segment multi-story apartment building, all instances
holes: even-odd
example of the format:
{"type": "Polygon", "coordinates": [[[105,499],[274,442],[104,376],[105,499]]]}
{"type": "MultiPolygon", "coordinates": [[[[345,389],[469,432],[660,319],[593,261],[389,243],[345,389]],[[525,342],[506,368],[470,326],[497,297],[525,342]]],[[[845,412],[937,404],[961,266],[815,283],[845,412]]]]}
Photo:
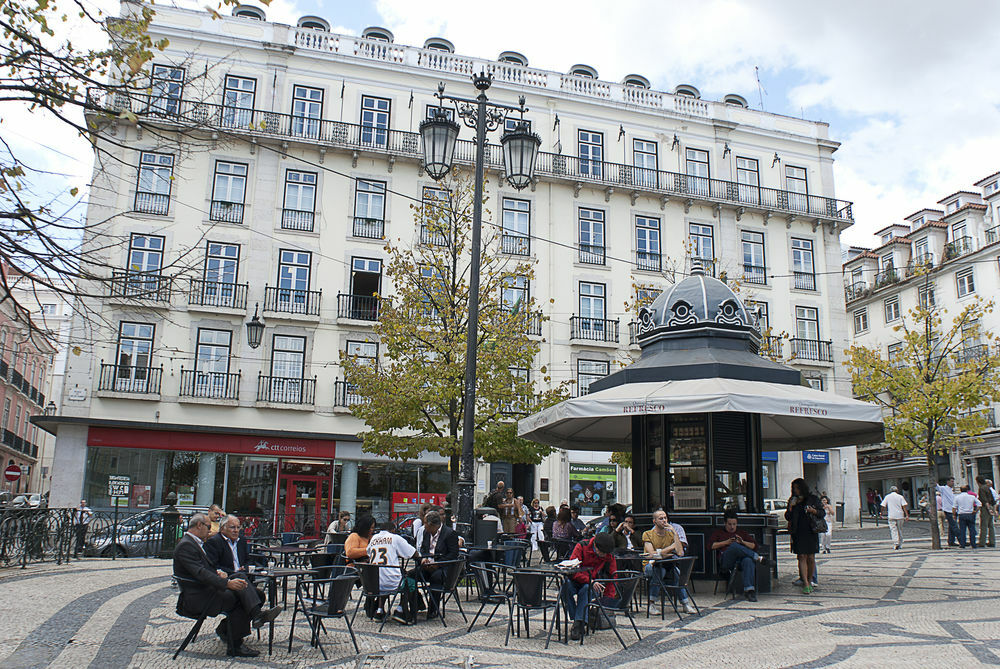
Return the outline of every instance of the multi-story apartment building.
{"type": "MultiPolygon", "coordinates": [[[[409,204],[438,186],[421,170],[419,128],[442,81],[453,94],[474,94],[469,75],[483,70],[494,75],[490,98],[513,105],[524,95],[531,127],[543,140],[533,185],[516,192],[498,177],[502,164],[494,133],[488,156],[490,222],[503,228],[502,253],[536,259],[534,281],[515,287],[536,296],[548,320],[541,324],[539,361],[557,383],[572,378],[578,393],[628,357],[636,291],[659,291],[688,268],[692,255],[739,284],[773,332],[790,335],[772,342],[776,353],[792,360],[815,385],[846,394],[850,386],[833,373],[847,341],[840,273],[840,233],[853,223],[851,204],[835,198],[831,156],[837,148],[825,124],[751,110],[738,94],[708,102],[691,85],[660,93],[638,74],[611,83],[583,64],[564,74],[530,67],[524,55],[506,51],[493,61],[455,55],[448,39],[430,38],[422,48],[396,44],[388,30],[370,27],[359,37],[333,34],[323,19],[305,16],[296,27],[266,22],[263,10],[241,5],[230,18],[168,7],[158,8],[153,32],[171,43],[151,67],[151,96],[144,100],[99,98],[108,108],[134,111],[140,123],[95,117],[101,133],[113,134],[120,160],[95,172],[89,219],[123,241],[106,259],[115,268],[111,290],[96,305],[103,323],[75,321],[73,333],[84,353],[69,359],[60,414],[42,422],[57,434],[53,487],[69,503],[83,494],[100,504],[108,473],[128,474],[156,506],[171,487],[186,501],[221,501],[230,509],[322,514],[332,506],[388,514],[426,493],[448,492],[446,462],[427,453],[414,463],[394,462],[365,452],[356,435],[364,428],[346,408],[355,399],[338,370],[339,351],[375,358],[381,353],[371,331],[380,298],[394,294],[383,275],[384,243],[424,243],[409,204]],[[251,349],[244,326],[258,305],[266,326],[261,347],[251,349]]],[[[494,463],[480,466],[476,484],[481,495],[501,477],[527,499],[538,495],[545,505],[576,496],[572,485],[590,476],[628,502],[629,473],[606,469],[608,454],[558,452],[536,467],[494,463]]],[[[784,497],[789,479],[804,474],[838,499],[856,486],[854,449],[826,452],[768,454],[768,496],[784,497]]],[[[471,154],[467,129],[455,158],[468,167],[471,154]]]]}
{"type": "MultiPolygon", "coordinates": [[[[0,405],[2,412],[0,419],[0,454],[4,470],[11,464],[21,468],[21,477],[15,482],[3,481],[1,488],[15,494],[21,492],[44,492],[44,477],[38,466],[40,459],[40,444],[44,431],[32,424],[31,418],[42,414],[48,401],[46,393],[51,373],[55,348],[43,332],[26,324],[24,314],[19,311],[15,314],[15,308],[10,300],[2,300],[0,304],[0,405]]],[[[3,267],[9,285],[15,283],[16,278],[8,267],[3,267]]]]}
{"type": "MultiPolygon", "coordinates": [[[[924,208],[904,218],[904,223],[890,225],[876,233],[883,243],[875,249],[852,247],[843,266],[846,304],[853,343],[880,350],[889,358],[899,346],[900,335],[894,331],[911,308],[927,302],[943,309],[946,328],[966,303],[978,296],[990,301],[1000,289],[1000,172],[974,183],[978,191],[958,191],[938,201],[939,208],[924,208]]],[[[883,493],[897,484],[913,505],[928,485],[926,463],[922,457],[910,456],[878,446],[865,446],[858,451],[861,489],[873,488],[883,493]]],[[[1000,433],[996,432],[994,407],[983,407],[989,428],[979,441],[971,441],[938,458],[938,478],[953,474],[957,481],[971,483],[980,472],[993,480],[1000,467],[1000,433]]],[[[1000,333],[1000,317],[991,312],[983,318],[982,327],[989,332],[1000,333]]],[[[979,341],[967,341],[961,355],[977,355],[986,344],[979,341]]]]}

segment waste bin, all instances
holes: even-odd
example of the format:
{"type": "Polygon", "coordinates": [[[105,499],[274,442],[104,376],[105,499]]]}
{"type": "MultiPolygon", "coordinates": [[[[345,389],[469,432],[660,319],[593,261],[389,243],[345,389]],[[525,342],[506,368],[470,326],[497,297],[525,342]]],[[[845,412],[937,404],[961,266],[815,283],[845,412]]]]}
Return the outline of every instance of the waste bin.
{"type": "Polygon", "coordinates": [[[843,524],[845,520],[845,508],[843,502],[837,502],[835,509],[835,522],[843,524]]]}

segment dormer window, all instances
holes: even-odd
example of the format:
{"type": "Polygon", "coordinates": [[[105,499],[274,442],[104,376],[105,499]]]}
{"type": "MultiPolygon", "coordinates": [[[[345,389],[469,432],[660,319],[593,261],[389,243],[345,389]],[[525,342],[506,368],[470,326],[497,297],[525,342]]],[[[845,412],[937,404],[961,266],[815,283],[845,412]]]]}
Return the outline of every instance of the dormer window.
{"type": "Polygon", "coordinates": [[[913,227],[916,228],[922,225],[923,225],[925,218],[922,216],[913,221],[913,227]]]}
{"type": "Polygon", "coordinates": [[[256,7],[250,6],[239,5],[233,9],[232,15],[235,17],[255,20],[262,21],[266,20],[263,10],[256,7]]]}
{"type": "Polygon", "coordinates": [[[647,89],[651,87],[649,80],[642,76],[636,74],[626,75],[622,82],[624,86],[629,87],[647,89]]]}
{"type": "Polygon", "coordinates": [[[984,190],[986,194],[994,193],[1000,189],[1000,181],[994,181],[986,186],[984,190]]]}
{"type": "Polygon", "coordinates": [[[379,27],[367,27],[362,33],[362,37],[367,39],[381,41],[391,43],[394,41],[393,33],[387,29],[379,27]]]}
{"type": "Polygon", "coordinates": [[[424,46],[425,49],[439,51],[449,53],[454,53],[455,49],[454,44],[445,38],[435,37],[425,41],[424,46]]]}
{"type": "Polygon", "coordinates": [[[723,99],[724,104],[745,108],[749,107],[746,99],[739,95],[735,94],[727,94],[723,99]]]}
{"type": "Polygon", "coordinates": [[[313,16],[304,16],[299,20],[298,25],[299,28],[316,30],[327,32],[329,32],[330,27],[327,21],[319,17],[313,16]]]}
{"type": "Polygon", "coordinates": [[[889,231],[881,236],[881,240],[883,244],[887,243],[892,240],[894,236],[892,231],[889,231]]]}
{"type": "Polygon", "coordinates": [[[571,75],[585,78],[594,79],[598,79],[598,74],[596,69],[588,65],[582,64],[572,65],[569,71],[571,75]]]}
{"type": "Polygon", "coordinates": [[[528,66],[528,60],[524,55],[517,52],[509,51],[503,51],[498,57],[498,61],[524,66],[528,66]]]}
{"type": "Polygon", "coordinates": [[[946,204],[946,213],[950,213],[956,211],[959,207],[959,202],[957,199],[956,201],[946,204]]]}
{"type": "Polygon", "coordinates": [[[701,98],[700,91],[692,85],[682,84],[674,88],[674,95],[684,97],[699,99],[701,98]]]}

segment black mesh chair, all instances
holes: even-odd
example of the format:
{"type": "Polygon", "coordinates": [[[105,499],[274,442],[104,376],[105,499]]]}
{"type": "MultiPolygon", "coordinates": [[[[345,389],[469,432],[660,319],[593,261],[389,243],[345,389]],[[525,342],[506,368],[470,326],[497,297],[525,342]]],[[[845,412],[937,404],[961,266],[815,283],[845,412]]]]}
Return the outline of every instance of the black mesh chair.
{"type": "MultiPolygon", "coordinates": [[[[209,601],[201,611],[196,613],[186,609],[183,605],[185,591],[201,584],[196,580],[174,575],[174,580],[180,589],[180,593],[176,607],[177,614],[183,617],[196,620],[194,624],[172,657],[175,661],[178,656],[197,636],[204,622],[208,617],[208,611],[213,603],[209,601]]],[[[228,612],[222,612],[218,615],[225,616],[227,639],[232,639],[228,612]]],[[[231,642],[227,640],[227,654],[232,652],[231,642]]]]}
{"type": "MultiPolygon", "coordinates": [[[[630,571],[618,571],[615,578],[597,579],[591,582],[591,594],[588,605],[588,625],[592,614],[599,620],[603,618],[609,621],[612,629],[624,649],[628,648],[619,632],[616,622],[618,615],[627,617],[640,641],[641,637],[632,615],[632,602],[642,578],[640,572],[630,571]],[[602,584],[605,594],[611,586],[615,593],[615,597],[600,596],[593,590],[594,584],[602,584]]],[[[581,635],[581,646],[583,642],[583,635],[581,635]]],[[[597,631],[590,628],[590,633],[597,631]]]]}
{"type": "MultiPolygon", "coordinates": [[[[344,620],[356,652],[360,653],[358,645],[352,628],[353,618],[347,614],[347,608],[356,579],[352,574],[328,579],[316,579],[311,582],[299,584],[301,586],[310,586],[325,588],[327,595],[326,601],[318,605],[307,609],[303,612],[310,624],[311,632],[311,645],[319,648],[325,661],[328,659],[320,639],[320,631],[324,620],[340,618],[344,620]]],[[[289,651],[290,653],[294,627],[294,622],[289,638],[289,651]]]]}
{"type": "Polygon", "coordinates": [[[506,565],[513,567],[525,567],[530,564],[531,546],[530,541],[525,539],[512,538],[503,540],[503,546],[513,547],[515,550],[505,551],[503,558],[506,565]]]}
{"type": "MultiPolygon", "coordinates": [[[[437,616],[445,627],[447,626],[445,620],[445,608],[449,599],[454,599],[463,618],[467,623],[467,618],[461,605],[461,600],[457,593],[459,582],[464,572],[465,566],[464,557],[457,560],[435,562],[438,568],[446,571],[442,584],[437,584],[421,579],[421,586],[430,606],[429,600],[432,593],[438,596],[437,616]]],[[[417,572],[423,574],[422,569],[417,572]]]]}
{"type": "Polygon", "coordinates": [[[508,574],[506,565],[485,563],[472,563],[470,568],[478,593],[479,608],[466,632],[471,632],[475,624],[486,606],[493,604],[493,608],[483,627],[488,625],[501,605],[506,604],[508,609],[508,614],[511,615],[511,595],[509,589],[508,574]]]}
{"type": "Polygon", "coordinates": [[[362,586],[362,595],[358,599],[351,621],[352,626],[364,598],[383,599],[385,604],[383,608],[385,614],[382,619],[379,632],[383,629],[386,621],[391,615],[396,598],[401,593],[401,588],[405,582],[405,571],[403,562],[395,566],[363,563],[357,562],[355,566],[362,586]],[[393,590],[382,590],[380,574],[382,569],[394,569],[400,572],[400,582],[393,590]]]}
{"type": "Polygon", "coordinates": [[[549,627],[545,647],[548,648],[553,627],[558,629],[557,641],[563,639],[559,613],[562,607],[559,597],[559,585],[561,581],[561,575],[546,571],[524,569],[511,572],[511,582],[513,591],[512,614],[508,620],[507,632],[505,646],[509,645],[509,639],[516,620],[517,628],[516,635],[520,637],[520,622],[523,614],[525,632],[530,638],[530,612],[543,611],[543,627],[549,627]],[[551,627],[547,621],[548,610],[553,610],[553,619],[551,627]]]}
{"type": "MultiPolygon", "coordinates": [[[[660,582],[660,597],[661,619],[664,618],[665,607],[664,598],[668,597],[673,608],[679,619],[683,617],[678,607],[681,591],[686,591],[690,602],[694,605],[696,612],[700,617],[700,609],[692,594],[689,584],[695,560],[695,556],[690,556],[673,559],[666,563],[667,577],[660,582]]],[[[649,614],[650,602],[647,600],[647,618],[649,614]]],[[[654,570],[654,577],[659,578],[658,570],[654,570]]]]}
{"type": "Polygon", "coordinates": [[[555,549],[555,560],[563,560],[568,559],[577,545],[577,541],[571,539],[553,538],[551,542],[555,549]]]}

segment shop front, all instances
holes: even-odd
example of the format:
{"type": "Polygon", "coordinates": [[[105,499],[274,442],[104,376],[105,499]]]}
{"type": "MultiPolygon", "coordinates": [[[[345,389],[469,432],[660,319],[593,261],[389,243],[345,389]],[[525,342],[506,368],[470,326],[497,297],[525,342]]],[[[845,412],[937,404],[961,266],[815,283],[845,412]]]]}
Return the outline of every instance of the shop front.
{"type": "MultiPolygon", "coordinates": [[[[924,456],[911,456],[901,451],[890,449],[881,449],[858,454],[858,466],[862,507],[867,507],[866,493],[871,490],[885,497],[893,486],[897,487],[899,492],[907,501],[911,510],[920,513],[922,500],[934,498],[928,496],[927,464],[924,456]]],[[[938,458],[939,479],[948,476],[947,458],[938,458]]],[[[936,485],[936,480],[931,483],[936,485]]]]}

